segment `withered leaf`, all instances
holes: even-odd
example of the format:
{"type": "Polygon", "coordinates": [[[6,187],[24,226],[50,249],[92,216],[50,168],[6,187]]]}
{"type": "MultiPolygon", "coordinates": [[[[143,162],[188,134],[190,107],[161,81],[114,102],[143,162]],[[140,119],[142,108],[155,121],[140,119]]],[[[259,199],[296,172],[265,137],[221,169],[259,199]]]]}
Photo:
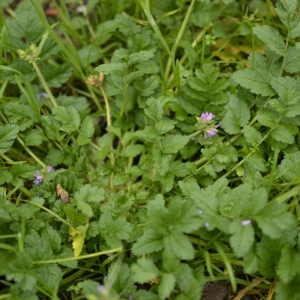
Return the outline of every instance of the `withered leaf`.
{"type": "Polygon", "coordinates": [[[67,191],[64,189],[62,187],[59,183],[56,188],[56,191],[57,197],[58,195],[61,199],[62,200],[66,203],[69,203],[70,201],[69,195],[67,191]]]}

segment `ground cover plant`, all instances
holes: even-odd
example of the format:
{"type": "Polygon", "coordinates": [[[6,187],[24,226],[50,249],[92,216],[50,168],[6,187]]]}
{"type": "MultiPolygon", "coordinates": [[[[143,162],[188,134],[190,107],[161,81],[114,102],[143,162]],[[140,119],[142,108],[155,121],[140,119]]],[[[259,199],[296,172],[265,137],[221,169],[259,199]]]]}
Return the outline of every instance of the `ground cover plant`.
{"type": "MultiPolygon", "coordinates": [[[[228,297],[237,300],[248,294],[254,295],[251,299],[300,299],[300,236],[299,232],[300,152],[299,148],[300,102],[300,25],[299,0],[262,1],[204,0],[126,1],[122,0],[58,1],[23,0],[19,3],[9,0],[2,0],[0,47],[1,54],[0,129],[0,299],[129,299],[140,300],[169,299],[188,300],[213,299],[201,293],[205,283],[226,280],[228,284],[228,297]]],[[[218,300],[225,300],[227,290],[218,300]]]]}

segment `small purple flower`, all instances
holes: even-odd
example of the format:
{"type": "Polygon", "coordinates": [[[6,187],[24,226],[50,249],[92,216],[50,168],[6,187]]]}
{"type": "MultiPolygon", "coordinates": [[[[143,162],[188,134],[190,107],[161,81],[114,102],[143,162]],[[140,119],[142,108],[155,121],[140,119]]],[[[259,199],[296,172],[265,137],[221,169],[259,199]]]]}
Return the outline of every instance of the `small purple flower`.
{"type": "Polygon", "coordinates": [[[251,224],[251,220],[249,219],[245,219],[247,220],[243,220],[241,223],[242,226],[246,226],[251,224]]]}
{"type": "Polygon", "coordinates": [[[205,122],[212,120],[215,116],[214,114],[210,112],[211,113],[206,112],[201,115],[201,119],[205,122]]]}
{"type": "Polygon", "coordinates": [[[50,165],[47,166],[47,171],[50,172],[52,172],[56,170],[50,165]]]}
{"type": "Polygon", "coordinates": [[[205,222],[204,225],[207,229],[210,225],[208,222],[205,222]]]}
{"type": "Polygon", "coordinates": [[[40,93],[36,94],[36,97],[39,102],[42,98],[49,98],[48,94],[43,92],[44,93],[40,93]]]}
{"type": "Polygon", "coordinates": [[[210,129],[208,130],[207,131],[207,136],[210,138],[216,134],[216,131],[210,129]]]}
{"type": "Polygon", "coordinates": [[[41,175],[39,170],[36,170],[35,174],[34,175],[36,178],[34,181],[35,184],[37,184],[41,183],[43,179],[42,175],[41,175]]]}
{"type": "Polygon", "coordinates": [[[101,293],[105,292],[106,290],[105,291],[105,286],[101,285],[100,284],[97,288],[97,291],[101,293]]]}

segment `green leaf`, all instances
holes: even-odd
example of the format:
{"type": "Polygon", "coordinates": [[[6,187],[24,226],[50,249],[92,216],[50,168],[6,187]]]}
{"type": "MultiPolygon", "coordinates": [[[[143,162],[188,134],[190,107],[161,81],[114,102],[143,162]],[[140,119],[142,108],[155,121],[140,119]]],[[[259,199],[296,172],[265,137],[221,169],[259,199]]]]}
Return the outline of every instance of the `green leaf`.
{"type": "MultiPolygon", "coordinates": [[[[0,167],[0,185],[2,185],[6,182],[9,183],[13,178],[10,172],[6,170],[3,170],[1,166],[0,167]]],[[[0,223],[1,221],[1,216],[0,218],[0,223]]]]}
{"type": "Polygon", "coordinates": [[[280,116],[277,112],[270,110],[264,109],[266,108],[262,108],[261,107],[260,112],[258,119],[258,122],[265,126],[269,127],[273,127],[276,123],[277,120],[279,120],[279,116],[280,116]]]}
{"type": "Polygon", "coordinates": [[[181,290],[185,293],[188,293],[192,284],[193,277],[193,273],[191,267],[186,264],[181,264],[179,269],[176,275],[176,281],[181,290]]]}
{"type": "Polygon", "coordinates": [[[300,36],[300,17],[298,13],[294,19],[291,24],[291,28],[290,37],[292,38],[296,38],[300,36]]]}
{"type": "Polygon", "coordinates": [[[141,255],[159,251],[163,249],[163,235],[160,233],[150,229],[147,229],[142,237],[139,238],[135,244],[133,244],[132,248],[132,252],[136,255],[141,255]]]}
{"type": "Polygon", "coordinates": [[[260,132],[255,129],[254,127],[246,125],[243,130],[243,132],[247,142],[248,143],[252,146],[254,147],[262,140],[262,136],[260,132]]]}
{"type": "Polygon", "coordinates": [[[194,12],[191,16],[191,20],[193,24],[200,27],[204,27],[205,25],[210,23],[217,19],[221,14],[222,10],[220,6],[213,3],[203,4],[205,3],[199,3],[194,10],[194,12]]]}
{"type": "Polygon", "coordinates": [[[5,269],[5,272],[6,280],[13,280],[22,286],[23,291],[29,291],[34,290],[37,282],[35,276],[31,275],[32,267],[33,269],[32,259],[29,253],[22,251],[24,252],[18,252],[15,258],[10,261],[7,265],[5,269]]]}
{"type": "MultiPolygon", "coordinates": [[[[287,51],[286,62],[284,68],[285,71],[291,73],[298,73],[300,70],[300,56],[299,45],[295,47],[289,47],[287,51]]],[[[300,32],[300,28],[299,31],[300,32]]],[[[300,33],[298,34],[300,35],[300,33]]]]}
{"type": "Polygon", "coordinates": [[[230,224],[229,231],[232,235],[230,237],[230,243],[236,255],[240,257],[245,255],[249,250],[250,249],[254,242],[254,230],[251,224],[244,226],[241,224],[241,220],[236,220],[238,221],[235,221],[230,224]]]}
{"type": "Polygon", "coordinates": [[[273,96],[275,93],[270,84],[270,82],[272,78],[272,74],[265,68],[260,68],[258,67],[254,69],[248,69],[242,70],[235,72],[232,76],[235,82],[239,83],[242,87],[249,89],[252,93],[259,94],[263,96],[273,96]]]}
{"type": "Polygon", "coordinates": [[[110,96],[114,96],[123,93],[124,85],[124,81],[123,77],[118,76],[114,74],[111,74],[104,79],[104,89],[107,95],[110,96]]]}
{"type": "Polygon", "coordinates": [[[297,7],[297,0],[281,0],[276,3],[276,7],[275,9],[281,21],[289,28],[297,7]]]}
{"type": "Polygon", "coordinates": [[[251,247],[249,251],[245,254],[243,258],[244,260],[244,269],[245,273],[250,274],[256,273],[258,269],[258,257],[254,247],[251,247]]]}
{"type": "Polygon", "coordinates": [[[130,58],[128,64],[131,65],[141,61],[146,61],[154,57],[154,53],[151,51],[147,51],[143,50],[137,53],[132,53],[130,56],[130,58]]]}
{"type": "Polygon", "coordinates": [[[287,299],[300,300],[300,276],[295,276],[290,282],[286,283],[279,281],[278,282],[275,289],[276,297],[277,300],[285,300],[287,299]]]}
{"type": "Polygon", "coordinates": [[[59,122],[54,118],[55,117],[51,115],[49,116],[42,116],[41,122],[46,135],[49,139],[57,141],[61,141],[65,136],[65,134],[60,132],[60,122],[59,122]]]}
{"type": "Polygon", "coordinates": [[[32,180],[34,177],[34,172],[36,171],[36,167],[28,164],[14,164],[10,169],[10,171],[12,175],[14,178],[19,177],[24,178],[22,179],[32,180]]]}
{"type": "Polygon", "coordinates": [[[17,123],[19,126],[19,130],[22,131],[29,127],[33,124],[36,119],[33,111],[30,106],[25,104],[20,104],[15,102],[13,103],[9,103],[6,105],[4,110],[6,115],[8,116],[10,124],[11,123],[17,123]]]}
{"type": "Polygon", "coordinates": [[[300,100],[299,91],[299,87],[298,89],[299,82],[295,79],[291,77],[287,76],[285,77],[277,76],[279,77],[271,79],[271,84],[274,90],[278,93],[279,97],[279,98],[284,104],[289,105],[298,104],[300,100]]]}
{"type": "Polygon", "coordinates": [[[71,64],[64,64],[62,65],[48,65],[43,68],[42,71],[43,76],[47,83],[48,88],[49,87],[53,87],[57,88],[61,87],[62,84],[66,83],[71,76],[73,72],[73,68],[71,64]]]}
{"type": "Polygon", "coordinates": [[[162,153],[168,154],[171,153],[175,153],[179,151],[181,149],[188,143],[189,139],[187,136],[177,135],[167,135],[161,142],[161,149],[162,153]]]}
{"type": "Polygon", "coordinates": [[[281,250],[283,246],[283,241],[280,239],[272,239],[268,237],[263,235],[260,241],[257,245],[258,265],[259,271],[262,275],[267,277],[274,278],[276,275],[276,270],[281,250]]]}
{"type": "Polygon", "coordinates": [[[16,125],[2,125],[0,128],[0,154],[3,154],[9,150],[17,136],[19,131],[19,127],[16,125]]]}
{"type": "Polygon", "coordinates": [[[54,167],[60,164],[64,161],[65,155],[66,154],[62,151],[58,149],[50,149],[45,159],[45,163],[50,165],[54,167]]]}
{"type": "Polygon", "coordinates": [[[283,125],[277,124],[275,128],[271,131],[271,136],[276,140],[280,142],[286,143],[289,144],[293,144],[294,142],[294,137],[290,130],[283,125]]]}
{"type": "Polygon", "coordinates": [[[63,106],[57,106],[59,107],[54,107],[52,111],[56,120],[60,121],[62,123],[61,128],[62,130],[67,132],[68,133],[75,131],[79,128],[80,122],[80,117],[77,110],[73,107],[69,107],[67,108],[63,106]]]}
{"type": "Polygon", "coordinates": [[[19,11],[16,18],[10,18],[6,21],[6,25],[9,30],[9,35],[20,39],[25,37],[28,44],[34,43],[40,39],[45,30],[45,28],[39,19],[35,11],[36,10],[29,10],[25,11],[19,11]]]}
{"type": "Polygon", "coordinates": [[[282,250],[281,249],[281,254],[280,259],[278,263],[277,273],[282,282],[287,283],[291,281],[296,275],[296,274],[300,272],[295,266],[299,266],[300,262],[300,254],[296,252],[297,253],[294,252],[293,247],[289,244],[285,244],[282,250]]]}
{"type": "Polygon", "coordinates": [[[281,238],[283,230],[287,230],[295,225],[295,218],[291,213],[287,212],[282,213],[283,209],[284,209],[284,205],[275,203],[271,203],[266,206],[255,216],[255,220],[256,220],[263,233],[271,238],[275,239],[276,238],[281,238]]]}
{"type": "Polygon", "coordinates": [[[125,63],[111,63],[107,64],[102,64],[95,68],[94,70],[100,73],[101,72],[105,75],[106,75],[113,71],[124,71],[126,66],[125,63]]]}
{"type": "Polygon", "coordinates": [[[83,145],[88,144],[91,142],[91,137],[93,136],[94,132],[94,125],[93,121],[91,117],[87,116],[83,121],[80,127],[80,133],[77,138],[77,142],[79,145],[83,145]]]}
{"type": "Polygon", "coordinates": [[[279,172],[278,177],[282,177],[285,181],[290,182],[291,182],[297,179],[300,175],[300,153],[298,150],[297,152],[284,154],[286,155],[285,156],[278,167],[279,172]]]}
{"type": "Polygon", "coordinates": [[[138,259],[136,263],[132,264],[131,269],[131,270],[134,274],[133,277],[134,281],[140,283],[144,283],[156,278],[157,278],[160,273],[159,269],[157,268],[152,260],[147,258],[140,258],[142,259],[138,259]]]}
{"type": "Polygon", "coordinates": [[[155,89],[159,86],[159,82],[155,76],[153,75],[150,76],[144,79],[142,78],[139,79],[141,80],[134,81],[134,86],[140,91],[142,96],[145,97],[147,97],[151,95],[155,92],[155,89]]]}
{"type": "MultiPolygon", "coordinates": [[[[120,295],[123,294],[129,294],[135,292],[136,288],[134,284],[134,279],[132,278],[132,274],[128,266],[128,265],[123,263],[120,268],[118,272],[112,288],[116,293],[120,295]]],[[[114,268],[114,264],[112,264],[110,268],[107,276],[104,281],[105,284],[107,284],[108,279],[110,276],[114,268]]]]}
{"type": "Polygon", "coordinates": [[[186,260],[192,260],[194,257],[194,249],[190,241],[187,236],[183,234],[183,233],[176,230],[172,230],[169,234],[164,237],[164,244],[166,248],[172,249],[175,254],[179,259],[186,260]]]}
{"type": "Polygon", "coordinates": [[[257,26],[253,28],[253,32],[256,34],[259,39],[268,45],[268,47],[276,53],[280,55],[285,55],[285,44],[283,39],[280,33],[274,28],[267,25],[262,25],[264,26],[257,26]]]}
{"type": "Polygon", "coordinates": [[[157,123],[161,120],[163,112],[163,103],[160,101],[152,97],[148,99],[146,103],[148,107],[149,108],[145,108],[144,111],[146,115],[157,123]]]}
{"type": "Polygon", "coordinates": [[[247,183],[244,183],[233,189],[228,193],[223,196],[220,205],[220,213],[225,216],[228,217],[236,217],[241,215],[244,204],[245,203],[250,200],[251,194],[251,185],[247,183]]]}
{"type": "Polygon", "coordinates": [[[133,145],[128,145],[125,149],[123,155],[123,156],[128,157],[135,157],[140,154],[141,154],[144,149],[144,146],[139,144],[131,144],[133,145]]]}
{"type": "Polygon", "coordinates": [[[250,111],[246,103],[245,103],[240,100],[235,96],[231,94],[229,102],[227,103],[225,107],[226,111],[225,115],[221,122],[221,125],[227,133],[231,134],[235,134],[239,133],[244,126],[248,124],[250,117],[250,111]]]}
{"type": "Polygon", "coordinates": [[[33,146],[40,145],[43,141],[47,141],[49,139],[47,139],[42,131],[35,129],[29,130],[26,134],[24,139],[25,145],[29,146],[33,146]]]}
{"type": "Polygon", "coordinates": [[[175,274],[170,273],[168,274],[164,274],[161,279],[160,283],[158,287],[158,291],[159,299],[165,299],[170,296],[171,293],[175,285],[176,279],[174,275],[175,274]]]}
{"type": "Polygon", "coordinates": [[[128,240],[132,231],[132,225],[128,222],[124,216],[120,216],[120,217],[114,219],[108,214],[102,214],[99,221],[99,231],[101,235],[105,240],[110,247],[115,248],[119,247],[123,244],[121,244],[121,240],[128,240]]]}
{"type": "Polygon", "coordinates": [[[91,184],[87,184],[83,186],[74,194],[74,199],[76,199],[79,201],[94,203],[98,203],[99,204],[104,198],[104,196],[105,192],[103,188],[98,188],[100,187],[89,185],[91,184]]]}
{"type": "Polygon", "coordinates": [[[169,120],[160,120],[158,124],[157,125],[157,130],[159,134],[163,135],[170,131],[171,130],[176,126],[173,125],[177,124],[177,121],[169,120]]]}

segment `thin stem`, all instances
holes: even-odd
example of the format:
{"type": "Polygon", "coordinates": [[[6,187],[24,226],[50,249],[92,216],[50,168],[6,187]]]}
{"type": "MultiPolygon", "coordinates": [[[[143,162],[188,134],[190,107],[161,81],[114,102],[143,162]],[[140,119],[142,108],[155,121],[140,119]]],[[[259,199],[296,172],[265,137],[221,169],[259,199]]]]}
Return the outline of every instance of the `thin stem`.
{"type": "Polygon", "coordinates": [[[103,86],[100,86],[101,91],[104,99],[106,108],[107,120],[107,125],[110,126],[111,124],[111,119],[110,108],[107,96],[104,89],[103,90],[103,86]]]}
{"type": "Polygon", "coordinates": [[[174,63],[175,59],[175,55],[178,44],[182,37],[186,28],[195,4],[196,0],[192,0],[189,7],[181,26],[174,43],[171,51],[172,55],[173,56],[169,57],[165,71],[165,80],[167,83],[167,79],[169,75],[172,64],[172,60],[174,63]]]}
{"type": "Polygon", "coordinates": [[[23,147],[30,156],[43,168],[47,168],[47,167],[33,152],[26,146],[22,140],[22,139],[17,136],[17,139],[18,141],[23,147]]]}
{"type": "Polygon", "coordinates": [[[52,94],[52,93],[48,87],[46,82],[41,72],[40,71],[40,70],[34,60],[32,63],[32,64],[42,84],[45,90],[48,95],[51,102],[53,106],[53,107],[57,107],[58,106],[52,94]]]}
{"type": "Polygon", "coordinates": [[[89,254],[76,257],[71,257],[67,258],[50,260],[38,261],[34,261],[33,264],[46,264],[55,263],[72,261],[77,260],[84,259],[88,259],[90,258],[99,256],[121,251],[124,249],[120,247],[121,248],[117,248],[105,251],[89,254]]]}

